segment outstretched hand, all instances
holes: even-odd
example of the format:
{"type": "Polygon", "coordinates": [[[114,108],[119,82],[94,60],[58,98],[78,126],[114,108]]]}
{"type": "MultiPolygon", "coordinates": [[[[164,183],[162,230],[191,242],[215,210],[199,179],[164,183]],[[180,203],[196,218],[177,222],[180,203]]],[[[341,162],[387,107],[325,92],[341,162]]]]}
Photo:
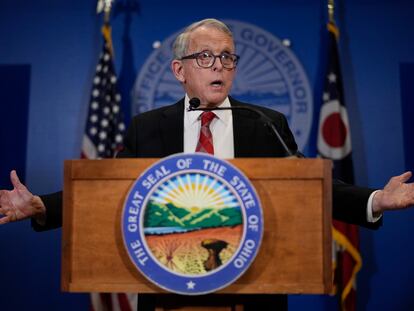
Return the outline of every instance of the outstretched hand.
{"type": "Polygon", "coordinates": [[[6,190],[0,190],[0,224],[22,220],[33,217],[40,223],[44,222],[45,218],[45,207],[40,197],[33,195],[20,181],[15,170],[10,172],[10,178],[14,189],[10,191],[6,190]]]}
{"type": "Polygon", "coordinates": [[[384,188],[384,189],[376,193],[373,199],[373,212],[377,214],[381,213],[387,210],[392,210],[403,209],[414,205],[414,183],[405,183],[412,177],[412,173],[409,171],[398,176],[392,177],[384,188]]]}

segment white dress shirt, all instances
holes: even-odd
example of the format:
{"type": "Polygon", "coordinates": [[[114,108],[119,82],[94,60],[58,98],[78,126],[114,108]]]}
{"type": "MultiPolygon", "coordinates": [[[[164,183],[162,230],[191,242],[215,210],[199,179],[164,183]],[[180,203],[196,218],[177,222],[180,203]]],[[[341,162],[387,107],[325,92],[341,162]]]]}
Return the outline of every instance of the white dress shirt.
{"type": "MultiPolygon", "coordinates": [[[[213,139],[214,155],[222,159],[230,159],[234,158],[233,120],[231,110],[219,110],[213,111],[217,117],[213,119],[210,124],[210,129],[213,139]]],[[[189,105],[189,98],[186,93],[184,107],[185,107],[184,116],[184,153],[190,153],[195,152],[199,139],[201,124],[201,115],[202,111],[188,111],[189,105]]],[[[219,107],[231,107],[228,96],[219,107]]]]}

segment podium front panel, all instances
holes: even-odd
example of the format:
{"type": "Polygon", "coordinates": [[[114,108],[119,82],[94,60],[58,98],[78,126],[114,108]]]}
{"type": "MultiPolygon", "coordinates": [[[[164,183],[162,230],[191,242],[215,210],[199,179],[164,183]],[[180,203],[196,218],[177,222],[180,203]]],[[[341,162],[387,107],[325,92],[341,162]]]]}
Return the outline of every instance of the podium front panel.
{"type": "MultiPolygon", "coordinates": [[[[314,294],[329,293],[332,286],[331,239],[331,161],[319,159],[299,159],[248,158],[231,160],[252,182],[261,200],[264,217],[264,235],[258,255],[246,273],[232,284],[218,292],[222,293],[310,293],[314,294]]],[[[121,216],[124,200],[130,188],[138,176],[158,159],[108,159],[104,160],[71,160],[65,162],[64,205],[62,271],[62,289],[71,292],[122,292],[155,293],[164,292],[149,281],[138,271],[130,260],[123,243],[121,228],[121,216]]]]}

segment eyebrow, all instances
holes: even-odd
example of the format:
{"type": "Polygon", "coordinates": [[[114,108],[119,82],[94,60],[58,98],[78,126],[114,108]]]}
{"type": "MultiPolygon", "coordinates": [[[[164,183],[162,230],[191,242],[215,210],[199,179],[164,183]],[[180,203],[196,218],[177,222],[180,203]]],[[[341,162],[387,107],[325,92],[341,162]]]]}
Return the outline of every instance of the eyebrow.
{"type": "MultiPolygon", "coordinates": [[[[226,53],[231,54],[236,52],[231,52],[230,49],[226,48],[224,49],[219,53],[226,53]]],[[[204,48],[200,48],[199,52],[200,50],[200,52],[205,51],[209,51],[213,52],[211,48],[207,48],[208,47],[204,48]]]]}

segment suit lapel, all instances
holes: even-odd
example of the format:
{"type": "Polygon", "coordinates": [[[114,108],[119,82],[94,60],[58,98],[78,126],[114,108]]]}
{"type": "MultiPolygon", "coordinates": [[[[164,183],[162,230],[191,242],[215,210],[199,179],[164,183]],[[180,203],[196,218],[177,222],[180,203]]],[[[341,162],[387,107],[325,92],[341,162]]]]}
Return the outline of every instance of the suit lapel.
{"type": "MultiPolygon", "coordinates": [[[[234,147],[234,153],[235,157],[246,157],[251,156],[255,141],[254,141],[256,126],[254,119],[251,112],[243,110],[232,110],[233,120],[233,125],[234,147]]],[[[230,97],[229,98],[232,106],[242,106],[242,104],[230,97]]]]}
{"type": "MultiPolygon", "coordinates": [[[[184,99],[171,106],[163,112],[163,117],[160,121],[159,125],[162,137],[163,149],[165,156],[172,154],[179,153],[184,151],[184,99]]],[[[251,112],[243,110],[232,110],[233,122],[234,150],[235,157],[245,157],[252,156],[252,150],[254,150],[254,140],[256,129],[255,117],[251,112]]],[[[242,106],[243,104],[229,97],[231,105],[242,106]]]]}
{"type": "Polygon", "coordinates": [[[172,154],[179,153],[184,151],[184,99],[171,106],[163,112],[163,118],[161,119],[159,124],[161,131],[163,147],[166,156],[172,154]]]}

